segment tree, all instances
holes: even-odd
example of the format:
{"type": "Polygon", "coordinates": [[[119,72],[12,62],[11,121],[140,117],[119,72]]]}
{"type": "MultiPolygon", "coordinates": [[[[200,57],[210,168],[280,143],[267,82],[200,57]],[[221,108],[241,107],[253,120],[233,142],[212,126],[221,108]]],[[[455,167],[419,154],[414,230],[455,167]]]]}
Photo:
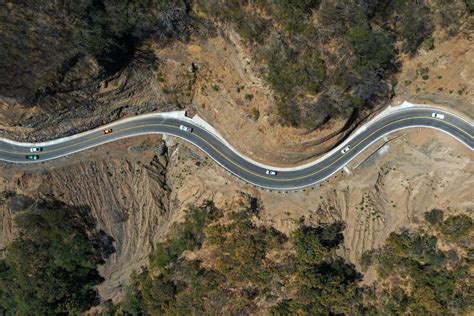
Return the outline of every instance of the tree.
{"type": "Polygon", "coordinates": [[[404,41],[403,50],[413,55],[424,40],[424,39],[431,35],[434,29],[432,19],[429,8],[424,5],[422,1],[401,1],[397,3],[396,13],[397,11],[400,17],[397,23],[397,29],[398,33],[404,41]]]}
{"type": "Polygon", "coordinates": [[[16,216],[15,221],[20,233],[18,237],[7,247],[5,259],[0,260],[0,288],[8,290],[6,294],[0,289],[0,311],[9,314],[27,315],[32,313],[43,314],[77,314],[83,312],[99,303],[96,287],[103,280],[97,270],[97,265],[102,263],[105,256],[101,249],[110,249],[111,245],[99,245],[110,241],[99,236],[94,223],[87,208],[70,206],[57,201],[38,201],[16,216]]]}
{"type": "Polygon", "coordinates": [[[0,40],[3,44],[0,50],[0,69],[4,75],[0,79],[0,94],[17,99],[28,104],[37,102],[46,107],[45,100],[57,94],[91,89],[97,85],[97,81],[106,76],[114,74],[124,68],[131,60],[137,47],[145,40],[153,38],[163,44],[173,40],[186,40],[191,30],[190,26],[194,21],[186,1],[176,0],[137,0],[133,1],[117,0],[96,0],[58,1],[39,0],[34,2],[22,1],[11,1],[0,4],[0,40]],[[88,67],[78,81],[76,71],[92,60],[97,63],[98,71],[93,73],[88,67]],[[66,76],[69,72],[74,75],[66,76]]]}
{"type": "MultiPolygon", "coordinates": [[[[378,290],[381,294],[373,297],[375,309],[382,313],[435,314],[461,314],[472,309],[472,295],[469,288],[474,278],[469,274],[470,266],[469,258],[463,256],[454,249],[443,251],[437,247],[438,239],[431,233],[419,229],[414,231],[404,231],[390,234],[386,244],[380,249],[370,251],[370,261],[374,262],[380,277],[379,283],[389,285],[378,290]]],[[[464,215],[448,217],[445,221],[438,222],[441,212],[436,209],[426,214],[439,224],[433,228],[441,232],[438,236],[446,243],[446,239],[454,241],[459,236],[456,229],[451,228],[455,226],[464,234],[468,234],[470,218],[464,215]],[[456,237],[450,234],[456,230],[456,237]]]]}
{"type": "Polygon", "coordinates": [[[468,216],[464,214],[460,214],[462,215],[451,216],[441,223],[440,228],[441,231],[447,239],[467,248],[469,247],[469,244],[472,244],[472,234],[474,231],[474,221],[468,216]]]}
{"type": "Polygon", "coordinates": [[[359,73],[372,72],[380,73],[380,71],[386,68],[393,56],[393,49],[392,44],[386,34],[382,31],[375,31],[371,29],[365,23],[354,27],[349,30],[348,39],[352,47],[357,58],[357,68],[359,73]]]}
{"type": "Polygon", "coordinates": [[[433,209],[430,211],[425,213],[425,220],[429,222],[431,225],[435,225],[443,221],[443,211],[439,209],[433,209]]]}
{"type": "Polygon", "coordinates": [[[343,240],[342,231],[344,227],[341,222],[332,224],[313,227],[303,225],[295,231],[292,237],[296,252],[295,270],[296,274],[295,282],[292,286],[296,292],[295,296],[282,301],[272,309],[272,313],[276,315],[292,314],[313,315],[336,314],[354,314],[361,305],[361,292],[356,283],[363,277],[356,271],[354,266],[344,261],[341,257],[335,256],[333,251],[343,240]]]}
{"type": "Polygon", "coordinates": [[[210,314],[245,313],[253,309],[256,299],[268,291],[277,275],[272,275],[272,265],[265,259],[268,252],[279,246],[285,239],[282,235],[271,229],[255,226],[251,221],[247,210],[240,211],[230,216],[227,224],[218,223],[222,213],[209,204],[199,207],[191,206],[187,212],[184,222],[175,225],[166,241],[158,244],[150,259],[154,260],[158,253],[169,247],[175,255],[167,257],[166,264],[158,264],[152,260],[149,270],[135,276],[123,302],[117,310],[128,311],[142,311],[147,314],[210,314]],[[199,260],[187,260],[182,256],[185,251],[198,250],[205,244],[213,260],[213,267],[204,267],[199,260]],[[182,240],[200,241],[192,243],[190,247],[175,247],[176,243],[182,245],[182,240]]]}

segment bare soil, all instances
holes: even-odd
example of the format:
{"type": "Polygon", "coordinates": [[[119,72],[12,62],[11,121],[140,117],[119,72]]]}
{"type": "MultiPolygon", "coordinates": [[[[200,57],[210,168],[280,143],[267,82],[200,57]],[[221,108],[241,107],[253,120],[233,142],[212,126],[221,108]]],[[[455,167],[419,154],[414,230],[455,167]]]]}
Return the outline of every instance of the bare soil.
{"type": "Polygon", "coordinates": [[[170,98],[182,98],[183,89],[189,88],[188,93],[191,97],[192,108],[188,115],[198,114],[221,132],[226,139],[242,152],[256,160],[283,165],[304,161],[327,151],[344,135],[340,132],[346,121],[333,119],[319,129],[312,131],[279,125],[272,91],[260,75],[262,71],[258,67],[258,61],[252,60],[251,56],[233,30],[225,30],[222,35],[188,44],[177,43],[170,47],[163,49],[156,48],[155,52],[161,61],[159,78],[161,89],[168,92],[170,98]]]}
{"type": "MultiPolygon", "coordinates": [[[[166,137],[168,153],[157,157],[160,138],[153,136],[123,140],[52,162],[28,166],[2,165],[0,175],[0,191],[12,191],[35,197],[54,197],[67,203],[90,206],[93,217],[97,220],[98,227],[114,238],[116,252],[99,270],[106,280],[99,288],[102,298],[120,298],[123,288],[133,271],[139,271],[147,262],[154,243],[164,237],[171,223],[182,220],[187,204],[199,204],[207,200],[213,200],[217,206],[227,211],[239,210],[245,204],[249,195],[260,200],[260,210],[255,220],[261,224],[272,226],[287,234],[296,228],[301,218],[309,224],[341,220],[346,223],[344,247],[340,250],[341,254],[357,265],[363,252],[382,245],[389,233],[423,222],[423,213],[438,207],[446,212],[473,212],[474,165],[472,152],[442,133],[415,129],[400,134],[372,155],[367,154],[349,166],[350,175],[342,171],[317,187],[289,193],[271,192],[253,187],[230,175],[197,149],[174,138],[166,137]]],[[[4,248],[14,233],[12,210],[4,206],[0,208],[1,227],[0,246],[4,248]]]]}
{"type": "MultiPolygon", "coordinates": [[[[229,211],[241,209],[249,195],[259,198],[261,209],[255,221],[289,233],[296,228],[301,218],[308,223],[330,222],[340,220],[346,222],[344,246],[340,253],[358,266],[362,252],[381,245],[390,232],[422,223],[424,213],[436,207],[448,212],[474,212],[474,178],[473,153],[441,132],[414,129],[399,134],[379,150],[381,143],[373,146],[375,154],[366,153],[349,166],[350,175],[343,171],[316,187],[289,193],[265,191],[248,185],[228,174],[197,149],[174,138],[164,137],[168,147],[168,153],[159,156],[161,140],[158,136],[136,137],[109,144],[51,162],[26,166],[0,164],[0,192],[12,191],[34,197],[53,197],[71,204],[89,206],[98,226],[113,238],[116,252],[99,270],[106,280],[99,288],[102,297],[116,299],[121,297],[124,286],[132,273],[146,265],[154,244],[164,236],[172,223],[181,220],[188,204],[199,204],[206,200],[213,200],[219,208],[229,211]]],[[[101,84],[99,96],[108,107],[71,114],[67,117],[49,115],[36,108],[0,103],[0,127],[4,134],[16,135],[18,139],[45,138],[65,134],[129,115],[156,110],[186,108],[192,116],[196,112],[218,129],[230,143],[245,154],[259,161],[283,165],[304,161],[325,151],[343,136],[339,131],[345,121],[331,121],[322,129],[308,132],[279,125],[275,113],[273,95],[258,73],[258,62],[252,60],[232,30],[224,30],[223,35],[187,44],[174,44],[166,49],[153,47],[160,66],[146,77],[133,69],[101,84]],[[39,135],[29,134],[39,126],[46,126],[39,135]]],[[[474,117],[473,45],[470,34],[462,33],[458,36],[441,41],[441,35],[435,38],[436,50],[425,51],[415,58],[406,57],[398,79],[396,102],[406,100],[441,104],[474,117]]],[[[14,234],[13,211],[5,206],[0,206],[0,249],[4,249],[14,234]]]]}
{"type": "Polygon", "coordinates": [[[420,54],[413,58],[405,58],[402,63],[402,67],[400,72],[397,77],[398,84],[396,90],[398,101],[409,100],[413,102],[437,104],[450,107],[455,110],[465,113],[470,117],[474,117],[474,51],[473,32],[467,30],[452,38],[447,38],[442,34],[436,33],[435,37],[435,49],[431,50],[421,50],[420,54]]]}

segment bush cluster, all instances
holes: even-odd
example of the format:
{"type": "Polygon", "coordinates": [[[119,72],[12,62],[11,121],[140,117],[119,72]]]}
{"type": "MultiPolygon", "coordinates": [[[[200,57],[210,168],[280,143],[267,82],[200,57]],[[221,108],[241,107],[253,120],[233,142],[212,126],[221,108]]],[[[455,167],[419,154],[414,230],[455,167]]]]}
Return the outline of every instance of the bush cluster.
{"type": "MultiPolygon", "coordinates": [[[[88,208],[69,206],[57,201],[29,201],[15,218],[15,223],[19,231],[19,235],[6,249],[4,256],[0,261],[0,315],[28,315],[79,314],[98,304],[99,300],[96,286],[103,281],[97,270],[97,265],[104,263],[104,258],[114,251],[110,238],[95,231],[95,225],[90,216],[88,208]]],[[[9,200],[17,197],[10,195],[9,200]]]]}
{"type": "Polygon", "coordinates": [[[432,3],[406,0],[394,1],[341,1],[327,0],[281,1],[259,0],[255,1],[237,0],[222,1],[218,0],[197,0],[196,8],[222,23],[232,23],[260,60],[267,65],[267,80],[276,93],[278,112],[282,123],[312,129],[316,128],[333,117],[349,118],[357,115],[365,108],[369,108],[391,96],[390,79],[398,67],[397,58],[400,52],[395,49],[397,45],[402,48],[401,53],[414,54],[423,42],[430,37],[434,29],[435,10],[441,13],[440,19],[442,27],[458,30],[461,18],[469,6],[458,1],[454,4],[441,0],[432,3]]]}
{"type": "MultiPolygon", "coordinates": [[[[57,1],[40,0],[36,1],[3,1],[0,5],[0,40],[2,44],[0,51],[0,69],[2,73],[0,80],[0,95],[16,98],[27,103],[41,102],[41,97],[83,89],[95,83],[93,79],[110,75],[122,69],[131,59],[138,44],[145,39],[154,38],[161,42],[177,39],[184,39],[188,36],[192,19],[186,1],[175,0],[139,0],[133,1],[97,0],[57,1]],[[98,61],[99,74],[92,74],[93,78],[83,81],[65,76],[88,57],[98,61]]],[[[86,67],[84,72],[91,72],[86,67]]]]}
{"type": "Polygon", "coordinates": [[[473,220],[465,215],[443,218],[442,211],[438,210],[428,214],[431,232],[439,232],[439,237],[422,229],[391,234],[383,247],[364,255],[364,262],[368,265],[374,265],[380,276],[374,286],[361,286],[363,275],[351,264],[338,255],[336,251],[343,241],[344,224],[338,222],[314,227],[302,224],[288,237],[272,229],[255,225],[252,219],[253,210],[245,209],[226,216],[209,202],[201,207],[191,207],[188,211],[184,222],[174,226],[169,239],[159,244],[152,255],[149,269],[134,277],[121,304],[109,307],[108,314],[243,314],[268,313],[272,315],[434,314],[459,314],[472,308],[472,295],[469,287],[473,280],[469,273],[469,259],[456,250],[458,246],[467,251],[472,251],[470,244],[466,244],[466,236],[473,236],[473,220]],[[438,237],[455,244],[452,250],[444,251],[437,247],[438,237]],[[454,227],[460,227],[460,233],[454,227]]]}

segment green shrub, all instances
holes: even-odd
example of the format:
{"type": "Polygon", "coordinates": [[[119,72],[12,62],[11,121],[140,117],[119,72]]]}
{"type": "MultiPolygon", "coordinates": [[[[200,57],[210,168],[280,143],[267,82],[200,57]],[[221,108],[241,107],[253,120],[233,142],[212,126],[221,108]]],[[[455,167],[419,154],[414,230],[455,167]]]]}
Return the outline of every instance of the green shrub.
{"type": "Polygon", "coordinates": [[[440,230],[449,240],[466,247],[472,242],[472,234],[474,230],[474,221],[468,216],[464,214],[453,216],[446,219],[440,226],[440,230]]]}
{"type": "Polygon", "coordinates": [[[466,6],[468,10],[471,15],[474,13],[474,0],[465,0],[466,6]]]}
{"type": "Polygon", "coordinates": [[[324,62],[315,54],[308,56],[300,55],[294,48],[288,48],[281,52],[275,52],[268,56],[267,60],[269,67],[268,80],[275,90],[282,95],[294,95],[298,90],[311,93],[316,93],[324,79],[325,71],[324,62]]]}
{"type": "Polygon", "coordinates": [[[434,29],[432,18],[429,8],[425,6],[423,2],[405,1],[396,2],[396,10],[400,18],[397,24],[397,29],[398,33],[404,42],[403,50],[413,55],[424,40],[424,39],[431,35],[434,29]]]}
{"type": "Polygon", "coordinates": [[[253,298],[268,291],[277,275],[272,275],[273,267],[266,261],[266,255],[284,242],[285,238],[274,230],[255,226],[251,221],[246,210],[234,214],[229,218],[230,222],[223,224],[215,221],[222,215],[219,211],[209,205],[203,208],[190,207],[184,222],[176,225],[167,241],[159,244],[151,258],[161,257],[164,248],[168,252],[173,251],[173,256],[165,256],[164,264],[152,263],[151,270],[134,277],[131,287],[127,290],[125,299],[117,309],[131,313],[158,314],[206,314],[246,313],[254,307],[253,298]],[[207,243],[215,264],[214,268],[203,267],[199,261],[180,258],[183,251],[188,250],[199,249],[203,242],[207,243]],[[195,245],[183,247],[175,247],[177,241],[188,240],[191,234],[195,245]],[[154,270],[158,267],[159,271],[154,270]]]}
{"type": "Polygon", "coordinates": [[[443,218],[443,211],[439,209],[433,209],[430,211],[425,213],[425,220],[429,222],[432,225],[436,225],[441,222],[442,222],[443,218]]]}
{"type": "MultiPolygon", "coordinates": [[[[371,261],[375,263],[381,278],[380,282],[387,282],[392,285],[384,289],[381,294],[373,298],[377,310],[382,313],[413,314],[462,314],[472,308],[472,296],[468,291],[469,286],[474,280],[469,274],[469,260],[465,257],[459,256],[454,249],[446,252],[437,248],[438,239],[425,231],[419,230],[412,232],[391,233],[385,246],[370,253],[371,261]],[[456,267],[448,268],[448,263],[456,267]],[[404,283],[403,288],[397,284],[404,283]]],[[[449,217],[442,222],[442,212],[435,209],[426,214],[427,220],[438,225],[443,234],[440,238],[456,241],[469,234],[472,229],[472,219],[464,215],[449,217]]]]}
{"type": "Polygon", "coordinates": [[[260,116],[260,112],[257,108],[253,108],[252,111],[252,117],[254,121],[257,121],[258,120],[260,116]]]}
{"type": "Polygon", "coordinates": [[[268,31],[270,23],[269,21],[265,20],[257,15],[252,13],[249,13],[236,21],[237,30],[240,35],[245,40],[251,43],[256,42],[260,44],[264,42],[268,35],[268,31]]]}
{"type": "Polygon", "coordinates": [[[247,102],[250,102],[254,97],[254,95],[252,94],[246,94],[245,97],[244,97],[247,102]]]}
{"type": "Polygon", "coordinates": [[[212,202],[206,202],[201,208],[190,206],[187,210],[185,220],[183,223],[176,224],[172,227],[167,241],[156,245],[155,250],[150,257],[151,266],[155,268],[159,268],[163,271],[168,263],[175,260],[181,255],[183,251],[189,250],[193,250],[201,246],[205,236],[203,230],[211,221],[221,216],[219,210],[215,208],[212,202]]]}
{"type": "Polygon", "coordinates": [[[435,41],[433,37],[429,37],[425,39],[423,43],[424,43],[424,47],[429,50],[433,50],[435,47],[435,41]]]}
{"type": "Polygon", "coordinates": [[[275,315],[298,314],[318,315],[339,314],[354,314],[361,305],[361,292],[356,283],[362,278],[360,274],[356,271],[354,266],[344,261],[341,257],[335,256],[334,251],[343,240],[342,231],[344,227],[340,222],[328,225],[323,225],[316,227],[302,226],[294,232],[292,238],[296,253],[295,269],[296,273],[296,278],[293,286],[296,292],[294,296],[279,303],[270,311],[275,315]]]}
{"type": "Polygon", "coordinates": [[[26,103],[33,103],[60,92],[77,90],[90,88],[99,77],[114,73],[126,66],[132,57],[136,48],[144,39],[153,38],[163,43],[173,40],[184,40],[188,36],[193,18],[186,9],[185,1],[145,0],[128,1],[102,0],[95,1],[85,0],[58,2],[43,0],[31,2],[17,1],[0,4],[0,38],[3,48],[0,53],[0,68],[4,74],[0,79],[0,93],[5,96],[18,98],[26,103]],[[66,74],[75,67],[81,67],[84,60],[96,59],[100,68],[97,74],[91,74],[81,78],[81,85],[76,84],[77,79],[69,80],[66,74]]]}
{"type": "Polygon", "coordinates": [[[348,39],[352,47],[357,58],[357,68],[360,73],[376,71],[387,67],[393,56],[393,49],[392,44],[388,37],[381,31],[376,31],[372,30],[366,25],[359,25],[350,29],[348,35],[348,39]]]}
{"type": "Polygon", "coordinates": [[[317,264],[328,256],[330,249],[337,247],[342,241],[343,237],[341,232],[343,228],[339,222],[335,224],[317,227],[302,226],[293,233],[293,238],[297,256],[300,261],[306,264],[317,264]]]}
{"type": "MultiPolygon", "coordinates": [[[[363,277],[353,266],[335,253],[343,241],[344,224],[340,223],[326,224],[314,227],[303,225],[293,232],[290,239],[270,228],[255,225],[251,219],[258,201],[248,196],[247,200],[253,204],[224,218],[219,211],[210,213],[198,208],[188,211],[184,222],[177,224],[168,240],[157,247],[158,253],[165,247],[175,248],[173,239],[182,240],[191,232],[197,242],[191,247],[177,247],[177,252],[193,249],[198,251],[198,257],[206,256],[206,263],[176,255],[157,271],[151,265],[151,270],[135,276],[123,302],[113,310],[135,314],[257,314],[268,313],[272,315],[309,315],[462,314],[472,307],[470,289],[473,279],[469,272],[469,260],[453,251],[445,252],[437,248],[438,238],[422,230],[406,231],[390,234],[384,246],[365,254],[363,259],[365,268],[373,264],[380,274],[373,286],[367,287],[359,284],[363,277]]],[[[453,227],[460,227],[460,234],[470,235],[473,222],[462,216],[446,219],[435,227],[443,232],[439,237],[460,238],[453,227]]],[[[426,216],[434,216],[437,223],[440,217],[438,211],[432,211],[426,216]]]]}
{"type": "Polygon", "coordinates": [[[319,6],[320,0],[280,0],[273,2],[275,7],[275,14],[280,22],[284,25],[286,30],[291,33],[299,33],[303,31],[308,18],[315,9],[319,6]]]}
{"type": "Polygon", "coordinates": [[[103,280],[97,270],[97,265],[102,264],[107,245],[103,244],[104,236],[96,236],[94,229],[94,224],[87,209],[69,206],[56,201],[38,201],[15,217],[15,222],[20,232],[19,236],[7,247],[4,259],[0,260],[0,314],[12,314],[27,315],[32,313],[45,315],[52,314],[79,314],[98,304],[99,300],[96,287],[103,280]]]}

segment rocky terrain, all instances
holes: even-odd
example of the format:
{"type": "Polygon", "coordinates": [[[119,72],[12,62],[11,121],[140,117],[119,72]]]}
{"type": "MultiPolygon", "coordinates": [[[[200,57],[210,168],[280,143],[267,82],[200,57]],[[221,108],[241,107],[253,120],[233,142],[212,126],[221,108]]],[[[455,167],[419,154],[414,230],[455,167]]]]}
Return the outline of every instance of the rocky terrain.
{"type": "MultiPolygon", "coordinates": [[[[276,113],[274,96],[261,74],[254,72],[257,61],[252,61],[250,53],[246,50],[238,34],[231,30],[225,30],[218,36],[189,43],[176,43],[164,48],[151,44],[147,55],[133,63],[121,73],[98,83],[99,88],[94,94],[94,100],[99,106],[79,106],[71,109],[50,112],[38,106],[27,106],[9,99],[0,99],[0,130],[3,136],[23,140],[43,140],[73,134],[121,118],[154,111],[168,111],[185,108],[190,116],[197,113],[213,125],[242,152],[257,159],[288,164],[306,160],[324,152],[344,137],[353,128],[357,126],[357,121],[347,126],[344,118],[332,120],[320,128],[310,131],[280,124],[276,113]],[[154,66],[150,69],[147,58],[154,60],[154,66]],[[234,130],[239,130],[239,138],[235,137],[234,130]]],[[[92,63],[90,71],[99,71],[92,63]]],[[[80,75],[84,75],[85,70],[81,69],[80,75]]]]}
{"type": "MultiPolygon", "coordinates": [[[[210,199],[220,208],[231,210],[247,203],[250,197],[257,198],[259,211],[258,220],[261,224],[272,226],[287,234],[296,228],[301,218],[309,224],[326,223],[342,220],[346,223],[344,245],[340,254],[358,265],[363,251],[381,246],[390,232],[415,225],[423,218],[423,214],[433,208],[445,209],[448,213],[473,212],[472,200],[473,174],[472,153],[462,145],[439,133],[427,138],[426,131],[412,130],[394,137],[381,149],[373,148],[374,153],[361,158],[350,166],[351,175],[341,172],[319,186],[296,192],[270,192],[252,187],[229,175],[196,149],[171,138],[166,139],[168,151],[163,151],[162,141],[155,137],[139,137],[111,144],[50,163],[25,167],[2,165],[1,192],[12,191],[31,197],[52,197],[71,204],[89,206],[99,228],[113,238],[116,251],[99,270],[106,280],[100,287],[100,294],[104,299],[119,298],[131,273],[146,265],[154,244],[165,236],[170,224],[183,218],[187,204],[199,204],[210,199]]],[[[12,237],[14,211],[7,202],[1,208],[2,225],[0,245],[4,247],[12,237]]]]}
{"type": "MultiPolygon", "coordinates": [[[[15,70],[1,82],[2,90],[10,78],[14,85],[0,95],[0,136],[29,141],[50,139],[83,131],[120,118],[149,112],[186,109],[190,115],[197,113],[215,127],[237,149],[256,160],[277,165],[302,163],[328,150],[361,122],[371,117],[387,104],[406,100],[443,106],[471,117],[474,113],[472,17],[463,2],[427,1],[434,23],[412,52],[405,50],[397,27],[388,27],[396,38],[397,55],[375,81],[386,84],[389,91],[374,104],[362,107],[355,117],[348,113],[332,116],[314,129],[282,122],[278,101],[282,99],[269,82],[264,58],[256,53],[261,47],[244,36],[236,18],[213,16],[198,2],[193,2],[195,14],[183,24],[179,34],[146,36],[130,35],[137,43],[130,57],[119,70],[108,71],[104,60],[89,51],[80,53],[67,70],[45,87],[39,77],[23,85],[39,85],[39,98],[14,97],[18,86],[15,77],[33,72],[38,63],[26,70],[18,65],[1,62],[0,66],[15,70]],[[188,32],[191,24],[196,31],[188,32]]],[[[348,167],[350,174],[342,171],[318,186],[295,192],[271,192],[252,187],[228,174],[195,148],[174,138],[153,136],[132,138],[38,165],[22,166],[0,163],[0,193],[15,192],[29,198],[57,199],[68,204],[88,206],[99,228],[112,238],[115,251],[99,269],[105,280],[99,287],[101,299],[119,301],[132,273],[146,266],[156,243],[165,237],[172,223],[182,220],[188,204],[199,204],[212,199],[218,208],[229,211],[248,203],[250,198],[258,205],[258,223],[290,235],[302,220],[307,224],[330,223],[340,220],[345,222],[343,247],[337,251],[359,268],[363,251],[382,246],[388,235],[405,227],[417,227],[426,211],[439,207],[448,214],[473,213],[473,153],[442,133],[423,130],[410,130],[391,137],[387,144],[379,143],[348,167]]],[[[0,250],[5,249],[16,233],[13,221],[17,207],[14,200],[7,199],[0,204],[0,250]]],[[[334,81],[357,80],[350,76],[340,80],[335,75],[321,88],[321,96],[302,91],[294,98],[304,105],[313,104],[322,96],[343,94],[346,102],[359,85],[341,92],[334,81]]],[[[348,61],[356,58],[344,36],[321,47],[321,55],[327,62],[327,74],[336,74],[339,48],[350,55],[348,61]]],[[[251,6],[246,8],[245,14],[254,11],[266,21],[273,19],[267,34],[287,33],[285,23],[251,6]]],[[[0,8],[0,17],[32,17],[32,9],[18,9],[10,3],[0,8]]],[[[107,43],[118,40],[110,26],[100,25],[107,43]]],[[[182,4],[178,11],[167,11],[166,17],[177,18],[192,11],[182,4]]],[[[319,23],[332,16],[317,13],[311,21],[319,23]]],[[[321,9],[340,9],[332,1],[325,1],[321,9]]],[[[9,28],[0,38],[11,41],[14,35],[9,28]]],[[[50,41],[53,48],[63,45],[61,36],[50,41]]],[[[154,22],[164,23],[163,15],[151,16],[154,22]]],[[[379,24],[380,16],[371,16],[371,23],[379,24]]],[[[69,60],[67,56],[47,56],[53,58],[69,60]]],[[[365,280],[369,282],[373,271],[369,270],[365,280]]],[[[31,55],[32,60],[41,59],[41,55],[31,55]]],[[[54,21],[62,21],[60,16],[54,16],[54,21]]],[[[299,42],[291,45],[307,47],[299,42]]]]}
{"type": "Polygon", "coordinates": [[[115,3],[106,0],[102,6],[95,4],[73,5],[57,8],[57,4],[39,2],[33,6],[10,2],[2,6],[0,13],[5,17],[3,39],[7,43],[2,71],[7,74],[0,86],[0,135],[22,140],[42,140],[73,134],[120,118],[148,112],[187,109],[190,115],[198,113],[212,124],[237,148],[253,158],[283,164],[297,163],[314,157],[329,149],[362,121],[369,118],[386,105],[394,94],[396,102],[406,99],[426,101],[466,109],[472,105],[472,71],[466,66],[472,58],[472,21],[468,5],[460,0],[450,5],[438,0],[414,4],[404,9],[388,5],[342,6],[336,1],[311,1],[296,10],[283,14],[286,7],[264,6],[268,11],[228,3],[175,1],[168,5],[159,5],[159,11],[147,10],[146,5],[128,8],[142,19],[123,17],[115,3]],[[379,24],[382,17],[387,18],[386,32],[396,39],[386,47],[379,42],[377,30],[365,30],[357,36],[358,23],[379,24]],[[278,57],[284,47],[289,47],[302,57],[303,66],[289,61],[281,65],[273,65],[284,57],[278,57]],[[309,50],[325,64],[322,79],[306,57],[309,50]],[[386,56],[364,54],[365,45],[379,45],[392,51],[386,56]],[[419,15],[411,23],[420,31],[405,29],[397,24],[397,16],[409,19],[412,11],[419,15]],[[15,35],[25,27],[23,20],[27,20],[37,28],[22,41],[16,40],[15,35]],[[344,18],[333,21],[334,14],[345,15],[351,8],[359,10],[361,22],[344,18]],[[96,14],[103,14],[106,9],[109,23],[96,25],[96,14]],[[18,54],[22,50],[29,53],[38,40],[41,54],[18,54]],[[50,28],[41,28],[41,19],[50,16],[50,28]],[[291,29],[293,19],[301,22],[303,29],[291,29]],[[63,25],[63,19],[76,20],[76,25],[63,25]],[[284,110],[285,106],[301,112],[296,119],[291,109],[284,110]],[[299,91],[305,85],[320,88],[299,91]],[[248,29],[240,21],[249,19],[248,29]],[[285,90],[278,88],[279,81],[285,84],[285,90]],[[357,60],[367,55],[374,60],[357,60]],[[304,77],[306,72],[314,73],[310,78],[304,77]],[[297,78],[303,82],[292,82],[290,78],[297,78]],[[89,34],[82,39],[79,31],[89,34]],[[309,34],[321,32],[314,39],[309,34]],[[154,23],[162,28],[149,28],[154,23]],[[28,77],[28,71],[36,75],[28,77]]]}

